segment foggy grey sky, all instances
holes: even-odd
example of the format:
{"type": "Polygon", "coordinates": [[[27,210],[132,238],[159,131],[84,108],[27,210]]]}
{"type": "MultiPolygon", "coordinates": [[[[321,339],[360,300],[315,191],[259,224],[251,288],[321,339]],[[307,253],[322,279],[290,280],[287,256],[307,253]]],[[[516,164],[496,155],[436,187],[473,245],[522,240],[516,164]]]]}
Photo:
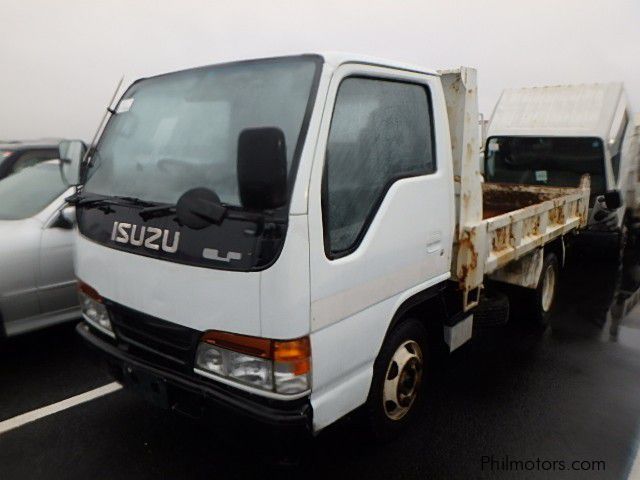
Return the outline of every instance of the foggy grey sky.
{"type": "Polygon", "coordinates": [[[640,112],[640,0],[591,1],[587,0],[385,1],[212,1],[190,0],[175,1],[125,0],[95,1],[65,0],[1,0],[0,55],[0,139],[60,136],[90,139],[120,75],[129,83],[137,77],[239,58],[330,50],[355,52],[407,61],[432,69],[469,65],[479,68],[480,108],[488,117],[501,90],[505,87],[624,80],[633,111],[640,112]]]}

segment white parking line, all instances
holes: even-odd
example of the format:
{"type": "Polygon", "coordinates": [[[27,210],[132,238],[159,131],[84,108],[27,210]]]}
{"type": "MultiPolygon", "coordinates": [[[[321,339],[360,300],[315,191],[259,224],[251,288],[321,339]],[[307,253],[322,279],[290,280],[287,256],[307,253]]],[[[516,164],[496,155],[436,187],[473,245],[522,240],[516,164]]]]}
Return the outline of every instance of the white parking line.
{"type": "Polygon", "coordinates": [[[121,389],[122,385],[116,381],[103,386],[69,398],[53,404],[34,410],[0,422],[0,435],[6,432],[45,417],[75,406],[117,391],[121,389]]]}

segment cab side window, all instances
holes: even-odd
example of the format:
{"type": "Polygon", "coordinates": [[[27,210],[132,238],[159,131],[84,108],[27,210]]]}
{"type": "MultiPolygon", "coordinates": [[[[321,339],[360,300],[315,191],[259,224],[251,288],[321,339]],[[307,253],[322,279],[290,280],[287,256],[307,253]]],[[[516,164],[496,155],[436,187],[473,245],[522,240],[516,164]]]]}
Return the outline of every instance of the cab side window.
{"type": "Polygon", "coordinates": [[[16,173],[25,168],[30,167],[47,160],[56,159],[58,156],[58,151],[55,149],[38,149],[36,150],[29,150],[22,153],[13,165],[11,173],[16,173]]]}
{"type": "Polygon", "coordinates": [[[436,168],[433,135],[430,92],[425,85],[378,79],[357,77],[350,77],[341,82],[336,99],[326,152],[322,199],[325,251],[331,259],[349,254],[355,249],[364,235],[387,191],[394,182],[403,178],[433,173],[436,168]]]}

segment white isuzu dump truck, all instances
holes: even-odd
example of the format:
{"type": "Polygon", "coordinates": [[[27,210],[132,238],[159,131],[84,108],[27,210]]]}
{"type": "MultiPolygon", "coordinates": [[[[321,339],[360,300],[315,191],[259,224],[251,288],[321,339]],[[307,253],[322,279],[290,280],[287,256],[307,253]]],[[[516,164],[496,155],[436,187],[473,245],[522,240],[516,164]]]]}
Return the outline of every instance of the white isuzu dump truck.
{"type": "Polygon", "coordinates": [[[468,68],[438,72],[365,57],[330,54],[262,59],[203,67],[139,80],[110,109],[113,113],[99,139],[83,161],[81,185],[69,201],[77,206],[78,233],[76,263],[84,320],[77,329],[84,338],[106,354],[116,378],[141,390],[148,399],[179,411],[207,409],[231,410],[273,426],[299,428],[316,433],[360,406],[377,436],[391,435],[412,420],[429,380],[430,356],[441,347],[453,350],[469,340],[485,277],[530,289],[535,316],[544,321],[553,305],[565,237],[586,224],[589,195],[588,179],[577,188],[483,184],[477,160],[479,152],[476,71],[468,68]]]}
{"type": "Polygon", "coordinates": [[[640,143],[637,120],[631,116],[622,83],[603,83],[599,84],[570,85],[508,89],[504,91],[496,105],[489,124],[485,150],[484,174],[487,181],[496,182],[549,186],[577,186],[583,173],[588,173],[591,178],[591,189],[589,225],[576,246],[618,257],[626,241],[628,227],[636,223],[640,213],[640,185],[639,181],[640,143]]]}

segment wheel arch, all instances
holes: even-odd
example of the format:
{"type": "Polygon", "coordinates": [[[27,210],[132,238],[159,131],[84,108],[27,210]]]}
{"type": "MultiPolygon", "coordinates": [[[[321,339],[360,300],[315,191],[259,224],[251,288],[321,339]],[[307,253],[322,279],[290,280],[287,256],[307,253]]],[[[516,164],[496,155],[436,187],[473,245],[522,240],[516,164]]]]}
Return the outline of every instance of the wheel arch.
{"type": "Polygon", "coordinates": [[[377,353],[376,356],[380,353],[391,332],[402,323],[411,319],[417,319],[425,326],[430,349],[447,346],[444,341],[443,328],[446,321],[449,317],[445,300],[446,284],[439,284],[430,287],[407,298],[399,305],[391,319],[377,353]]]}

